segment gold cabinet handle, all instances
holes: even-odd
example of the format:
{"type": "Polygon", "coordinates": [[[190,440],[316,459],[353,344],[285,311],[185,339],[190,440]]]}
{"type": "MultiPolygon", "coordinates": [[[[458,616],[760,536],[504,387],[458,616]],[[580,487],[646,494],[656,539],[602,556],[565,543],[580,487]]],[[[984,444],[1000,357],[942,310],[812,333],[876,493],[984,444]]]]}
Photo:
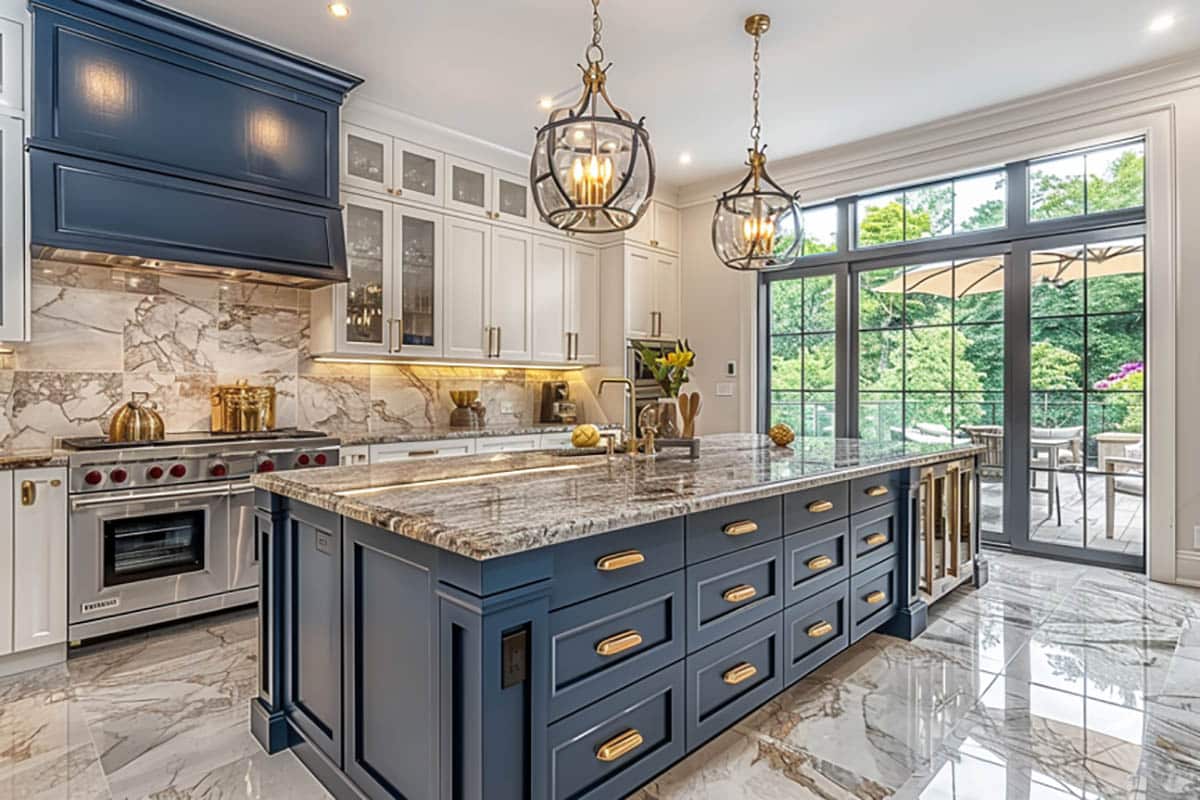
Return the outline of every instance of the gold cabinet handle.
{"type": "Polygon", "coordinates": [[[866,603],[874,605],[884,602],[887,598],[885,592],[877,590],[869,594],[866,598],[866,603]]]}
{"type": "Polygon", "coordinates": [[[603,571],[615,571],[645,562],[645,557],[639,550],[628,550],[604,556],[597,560],[596,565],[596,569],[603,571]]]}
{"type": "Polygon", "coordinates": [[[811,513],[823,513],[832,510],[834,506],[833,502],[828,500],[817,500],[809,503],[806,508],[811,513]]]}
{"type": "Polygon", "coordinates": [[[886,495],[889,493],[889,488],[882,485],[870,486],[865,491],[866,494],[871,497],[878,497],[886,495]]]}
{"type": "Polygon", "coordinates": [[[751,520],[743,520],[726,524],[722,529],[723,533],[729,536],[739,536],[753,533],[758,530],[758,524],[751,520]]]}
{"type": "Polygon", "coordinates": [[[807,566],[809,569],[814,571],[826,569],[833,564],[833,560],[828,556],[822,555],[812,559],[807,562],[807,566]]]}
{"type": "Polygon", "coordinates": [[[596,751],[596,759],[603,762],[611,762],[631,752],[640,746],[644,740],[641,734],[635,729],[629,729],[622,733],[602,744],[596,751]]]}
{"type": "Polygon", "coordinates": [[[807,633],[808,637],[813,638],[821,638],[833,631],[833,625],[826,621],[822,621],[808,628],[807,633]]]}
{"type": "Polygon", "coordinates": [[[883,544],[887,541],[887,537],[885,534],[877,532],[865,537],[864,541],[867,545],[872,547],[883,544]]]}
{"type": "Polygon", "coordinates": [[[732,603],[739,603],[757,596],[757,590],[752,585],[740,585],[726,591],[723,595],[723,599],[727,602],[732,603]]]}
{"type": "Polygon", "coordinates": [[[722,678],[725,683],[729,685],[736,685],[753,677],[757,674],[757,669],[754,665],[747,662],[743,662],[730,669],[723,674],[722,678]]]}
{"type": "Polygon", "coordinates": [[[36,501],[36,484],[30,480],[23,480],[20,487],[20,501],[23,506],[32,506],[36,501]]]}
{"type": "Polygon", "coordinates": [[[642,644],[643,638],[640,633],[635,630],[629,630],[609,637],[599,642],[594,649],[599,656],[612,656],[642,644]]]}

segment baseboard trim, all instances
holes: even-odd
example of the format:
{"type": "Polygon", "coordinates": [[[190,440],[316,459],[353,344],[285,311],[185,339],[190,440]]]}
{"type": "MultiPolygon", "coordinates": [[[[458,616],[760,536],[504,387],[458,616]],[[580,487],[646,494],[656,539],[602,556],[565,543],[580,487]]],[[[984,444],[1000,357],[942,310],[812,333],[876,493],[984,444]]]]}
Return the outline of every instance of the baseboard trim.
{"type": "Polygon", "coordinates": [[[16,653],[0,658],[0,677],[6,677],[28,671],[46,668],[55,664],[65,662],[67,658],[67,647],[65,642],[57,644],[47,645],[30,650],[16,653]]]}

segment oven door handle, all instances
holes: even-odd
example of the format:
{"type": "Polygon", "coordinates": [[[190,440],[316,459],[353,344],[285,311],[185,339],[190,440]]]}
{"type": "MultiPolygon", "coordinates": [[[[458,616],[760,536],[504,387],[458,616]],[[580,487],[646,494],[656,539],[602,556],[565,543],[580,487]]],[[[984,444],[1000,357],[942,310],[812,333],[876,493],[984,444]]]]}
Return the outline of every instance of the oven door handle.
{"type": "Polygon", "coordinates": [[[115,497],[111,496],[73,499],[71,504],[73,510],[97,506],[198,497],[205,496],[217,498],[227,495],[228,491],[223,485],[220,490],[216,490],[211,486],[167,491],[123,494],[115,497]]]}
{"type": "Polygon", "coordinates": [[[247,481],[246,482],[229,485],[229,496],[236,496],[254,492],[255,488],[251,482],[247,481]]]}

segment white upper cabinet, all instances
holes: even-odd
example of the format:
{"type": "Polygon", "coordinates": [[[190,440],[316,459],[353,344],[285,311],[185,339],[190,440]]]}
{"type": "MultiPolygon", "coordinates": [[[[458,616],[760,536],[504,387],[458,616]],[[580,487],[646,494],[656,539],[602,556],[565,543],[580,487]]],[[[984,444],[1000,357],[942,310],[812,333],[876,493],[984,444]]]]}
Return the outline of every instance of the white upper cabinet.
{"type": "Polygon", "coordinates": [[[680,241],[680,227],[679,213],[677,209],[658,200],[651,200],[649,207],[639,223],[624,234],[625,241],[679,253],[680,241]]]}
{"type": "Polygon", "coordinates": [[[633,338],[675,339],[681,338],[680,273],[678,257],[667,253],[641,248],[625,247],[626,337],[633,338]]]}
{"type": "Polygon", "coordinates": [[[571,319],[572,308],[570,292],[571,246],[565,241],[535,236],[533,266],[533,360],[549,362],[564,362],[568,360],[573,349],[571,319]]]}
{"type": "Polygon", "coordinates": [[[396,252],[393,264],[394,286],[395,329],[390,334],[390,353],[402,355],[442,356],[443,279],[443,218],[441,214],[405,205],[396,205],[394,211],[396,252]]]}
{"type": "Polygon", "coordinates": [[[662,254],[656,254],[653,258],[653,276],[654,290],[653,301],[657,327],[651,334],[657,338],[668,339],[681,339],[680,284],[681,280],[678,256],[662,254]]]}
{"type": "Polygon", "coordinates": [[[532,234],[496,227],[492,231],[492,253],[491,266],[488,276],[489,324],[494,330],[493,357],[508,360],[530,360],[532,356],[532,297],[533,241],[532,234]]]}
{"type": "Polygon", "coordinates": [[[393,137],[351,124],[344,124],[341,151],[341,176],[343,188],[356,188],[391,195],[393,188],[393,137]]]}
{"type": "Polygon", "coordinates": [[[533,225],[536,213],[527,177],[497,170],[493,172],[493,198],[495,209],[492,215],[492,219],[524,225],[533,225]]]}
{"type": "Polygon", "coordinates": [[[597,249],[572,243],[570,251],[570,266],[567,283],[568,329],[572,338],[568,342],[567,361],[588,364],[600,363],[601,354],[601,287],[600,258],[597,249]]]}
{"type": "Polygon", "coordinates": [[[392,194],[408,202],[417,202],[439,207],[443,205],[444,191],[444,155],[436,150],[402,140],[396,139],[393,144],[395,157],[392,194]]]}
{"type": "Polygon", "coordinates": [[[65,471],[61,468],[15,470],[12,474],[15,496],[12,518],[13,540],[13,651],[19,651],[65,642],[67,617],[67,505],[65,471]]]}
{"type": "Polygon", "coordinates": [[[492,218],[493,206],[492,200],[493,184],[492,168],[447,154],[445,159],[446,173],[445,206],[451,209],[487,218],[492,218]]]}
{"type": "Polygon", "coordinates": [[[349,279],[347,283],[321,290],[322,295],[331,295],[333,299],[317,310],[322,319],[314,319],[314,349],[317,353],[332,350],[346,353],[376,355],[386,354],[391,347],[390,337],[394,331],[395,308],[394,239],[394,204],[382,199],[348,194],[343,197],[349,279]]]}
{"type": "MultiPolygon", "coordinates": [[[[0,16],[0,106],[10,111],[24,111],[24,25],[20,22],[0,16]]],[[[0,7],[0,13],[8,13],[8,6],[0,7]]],[[[19,13],[23,14],[23,8],[19,13]]]]}
{"type": "Polygon", "coordinates": [[[491,226],[484,222],[448,216],[445,223],[445,268],[444,292],[450,302],[445,303],[444,342],[444,354],[448,357],[477,359],[489,357],[494,339],[489,329],[487,301],[488,276],[491,260],[491,226]]]}

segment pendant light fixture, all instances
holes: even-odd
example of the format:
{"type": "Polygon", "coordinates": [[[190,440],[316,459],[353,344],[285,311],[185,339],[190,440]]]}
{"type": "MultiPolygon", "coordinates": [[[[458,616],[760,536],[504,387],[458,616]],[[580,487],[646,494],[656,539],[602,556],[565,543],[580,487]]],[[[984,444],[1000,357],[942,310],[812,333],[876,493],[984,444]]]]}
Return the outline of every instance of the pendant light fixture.
{"type": "Polygon", "coordinates": [[[635,122],[629,113],[613,104],[606,90],[606,73],[611,64],[602,66],[604,54],[601,44],[602,22],[598,10],[599,0],[593,0],[593,37],[585,52],[586,65],[578,65],[583,73],[583,93],[574,105],[553,110],[546,124],[538,130],[529,172],[535,204],[543,220],[557,229],[582,233],[600,234],[626,230],[634,226],[647,211],[655,182],[653,156],[643,118],[635,122]]]}
{"type": "Polygon", "coordinates": [[[750,171],[740,182],[726,191],[718,198],[712,223],[712,242],[717,255],[726,266],[738,270],[755,270],[788,266],[800,255],[802,233],[798,194],[789,194],[770,177],[766,170],[765,145],[760,146],[761,128],[759,114],[760,84],[760,37],[770,29],[770,17],[765,14],[755,14],[745,19],[744,30],[754,38],[753,123],[750,132],[752,142],[747,163],[750,171]]]}

